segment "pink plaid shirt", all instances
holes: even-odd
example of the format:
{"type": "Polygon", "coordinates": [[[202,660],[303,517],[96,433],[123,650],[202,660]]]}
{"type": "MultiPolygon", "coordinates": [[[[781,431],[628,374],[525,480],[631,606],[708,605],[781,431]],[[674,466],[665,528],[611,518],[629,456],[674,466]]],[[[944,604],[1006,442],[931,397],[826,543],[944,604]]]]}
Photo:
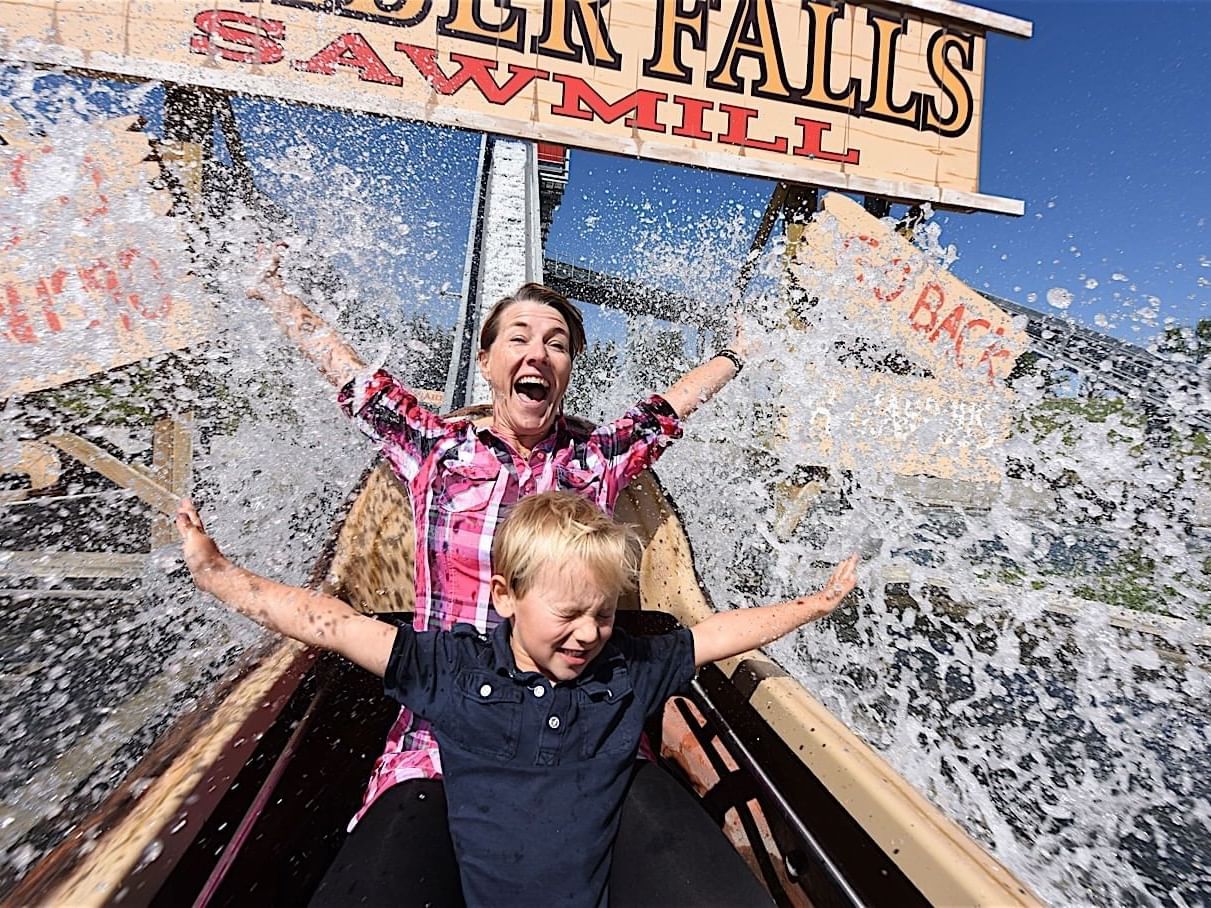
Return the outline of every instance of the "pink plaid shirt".
{"type": "MultiPolygon", "coordinates": [[[[612,514],[620,490],[657,459],[669,442],[681,436],[681,423],[671,406],[658,395],[636,404],[619,419],[588,433],[558,418],[549,436],[537,445],[526,460],[489,428],[477,428],[468,420],[446,420],[421,406],[414,394],[382,369],[367,380],[348,383],[339,393],[339,404],[363,432],[376,441],[397,475],[406,483],[412,503],[416,532],[415,629],[447,629],[458,623],[469,623],[485,633],[500,622],[488,599],[493,536],[508,507],[524,496],[555,489],[576,491],[612,514]]],[[[441,776],[440,753],[428,725],[403,708],[389,733],[384,753],[378,758],[359,811],[350,829],[384,791],[401,780],[441,776]]]]}

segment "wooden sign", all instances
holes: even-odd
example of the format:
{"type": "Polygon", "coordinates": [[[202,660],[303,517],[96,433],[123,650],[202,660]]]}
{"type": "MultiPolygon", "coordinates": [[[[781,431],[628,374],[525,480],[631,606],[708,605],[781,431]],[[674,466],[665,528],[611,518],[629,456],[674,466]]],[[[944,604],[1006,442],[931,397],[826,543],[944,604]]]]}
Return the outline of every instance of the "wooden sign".
{"type": "Polygon", "coordinates": [[[90,125],[83,139],[78,132],[47,136],[35,133],[11,107],[0,109],[0,251],[0,399],[51,387],[200,341],[206,334],[206,315],[192,302],[184,237],[167,214],[171,200],[167,191],[153,186],[160,175],[146,136],[138,131],[135,116],[90,125]]]}
{"type": "Polygon", "coordinates": [[[806,226],[792,230],[792,239],[797,239],[792,266],[801,284],[823,294],[829,306],[841,309],[857,331],[867,327],[877,335],[894,337],[902,349],[925,368],[939,375],[961,374],[965,380],[990,382],[1007,377],[1018,354],[1029,344],[1025,333],[1006,312],[933,261],[908,238],[895,230],[889,221],[873,217],[854,201],[836,193],[825,196],[821,212],[806,226]]]}
{"type": "Polygon", "coordinates": [[[1022,214],[1022,202],[983,194],[978,190],[986,32],[1030,36],[1030,23],[956,2],[836,3],[819,0],[389,0],[104,0],[68,5],[50,0],[0,0],[0,56],[304,101],[607,151],[959,208],[1022,214]]]}
{"type": "Polygon", "coordinates": [[[968,481],[996,481],[1002,477],[998,450],[1011,431],[1014,395],[1005,382],[1018,355],[1027,348],[1028,336],[1006,313],[937,264],[887,222],[873,217],[850,199],[833,193],[825,198],[822,212],[798,232],[788,266],[807,295],[817,298],[819,318],[840,318],[838,332],[855,346],[877,349],[876,359],[893,355],[908,374],[847,365],[802,377],[815,398],[786,417],[786,437],[804,450],[804,461],[846,469],[884,470],[901,475],[924,475],[968,481]]]}

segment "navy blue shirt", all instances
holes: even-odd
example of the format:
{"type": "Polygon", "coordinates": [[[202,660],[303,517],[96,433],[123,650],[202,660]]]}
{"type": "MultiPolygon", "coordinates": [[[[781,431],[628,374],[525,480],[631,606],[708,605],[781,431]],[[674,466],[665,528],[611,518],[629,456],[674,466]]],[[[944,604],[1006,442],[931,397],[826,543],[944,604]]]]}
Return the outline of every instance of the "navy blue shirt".
{"type": "Polygon", "coordinates": [[[511,622],[504,621],[489,635],[479,634],[472,625],[460,624],[447,632],[418,632],[409,627],[399,627],[384,679],[385,692],[431,723],[440,748],[452,835],[467,903],[472,906],[541,905],[596,906],[604,902],[614,838],[645,720],[695,675],[692,634],[685,629],[658,636],[631,637],[617,628],[599,656],[575,680],[554,684],[539,673],[518,671],[509,643],[511,622]]]}

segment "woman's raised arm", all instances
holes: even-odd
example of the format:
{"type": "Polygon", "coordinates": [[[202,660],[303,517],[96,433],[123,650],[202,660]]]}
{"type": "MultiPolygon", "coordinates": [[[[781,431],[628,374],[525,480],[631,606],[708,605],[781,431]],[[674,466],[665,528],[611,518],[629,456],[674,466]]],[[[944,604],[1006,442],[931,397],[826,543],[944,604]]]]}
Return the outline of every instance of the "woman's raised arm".
{"type": "Polygon", "coordinates": [[[711,359],[688,372],[675,382],[662,396],[676,412],[679,418],[684,419],[700,406],[708,401],[739,373],[751,348],[741,325],[737,320],[737,330],[730,347],[723,349],[711,359]]]}
{"type": "Polygon", "coordinates": [[[365,370],[366,364],[352,347],[321,318],[314,313],[299,299],[286,291],[280,273],[280,256],[276,247],[270,254],[267,267],[256,284],[247,290],[247,297],[263,303],[286,334],[333,385],[339,389],[365,370]]]}

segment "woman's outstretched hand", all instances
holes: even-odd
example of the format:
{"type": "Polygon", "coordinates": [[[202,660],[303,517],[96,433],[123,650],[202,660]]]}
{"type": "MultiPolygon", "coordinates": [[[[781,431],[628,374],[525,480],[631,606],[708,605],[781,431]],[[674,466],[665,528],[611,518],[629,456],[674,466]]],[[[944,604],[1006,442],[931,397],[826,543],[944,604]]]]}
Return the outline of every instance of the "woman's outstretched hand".
{"type": "Polygon", "coordinates": [[[225,569],[230,564],[207,532],[195,507],[189,498],[182,498],[179,503],[175,519],[176,525],[182,537],[184,559],[196,585],[204,591],[210,591],[210,580],[216,573],[225,569]]]}
{"type": "Polygon", "coordinates": [[[269,246],[263,245],[258,246],[257,255],[258,274],[256,279],[245,291],[248,298],[262,302],[269,302],[281,295],[285,289],[280,272],[282,251],[288,247],[283,243],[275,243],[269,246]]]}
{"type": "Polygon", "coordinates": [[[247,296],[262,303],[287,336],[336,388],[341,388],[366,369],[366,365],[353,348],[299,299],[287,290],[281,274],[282,253],[289,248],[281,242],[268,246],[261,246],[258,250],[259,276],[244,290],[247,296]]]}
{"type": "Polygon", "coordinates": [[[734,331],[733,338],[728,346],[734,352],[746,361],[752,357],[756,351],[756,345],[752,338],[747,334],[744,326],[743,313],[737,309],[733,316],[734,331]]]}

